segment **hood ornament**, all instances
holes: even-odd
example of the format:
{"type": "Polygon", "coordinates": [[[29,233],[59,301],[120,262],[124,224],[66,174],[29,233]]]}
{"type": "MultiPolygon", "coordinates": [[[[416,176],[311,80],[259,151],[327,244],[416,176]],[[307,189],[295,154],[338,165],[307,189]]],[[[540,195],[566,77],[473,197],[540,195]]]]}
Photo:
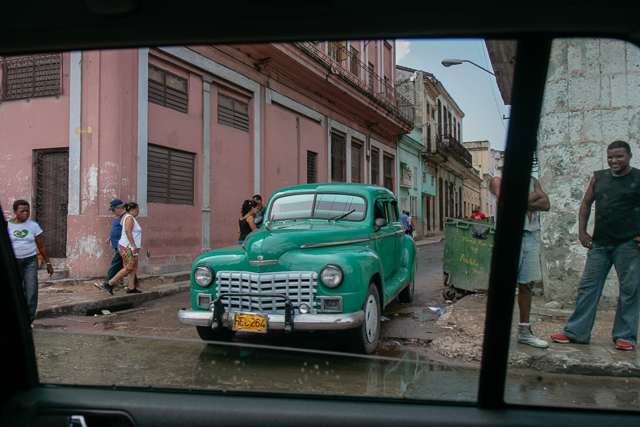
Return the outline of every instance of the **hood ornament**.
{"type": "Polygon", "coordinates": [[[263,261],[264,257],[262,255],[258,255],[257,260],[259,261],[263,261]]]}

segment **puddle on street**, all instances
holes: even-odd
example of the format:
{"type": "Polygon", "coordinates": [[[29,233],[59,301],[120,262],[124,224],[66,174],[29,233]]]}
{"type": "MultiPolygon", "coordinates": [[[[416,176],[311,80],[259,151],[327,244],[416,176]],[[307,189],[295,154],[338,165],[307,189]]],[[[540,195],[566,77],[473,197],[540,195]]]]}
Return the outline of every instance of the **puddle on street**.
{"type": "Polygon", "coordinates": [[[222,390],[245,390],[398,397],[418,399],[448,399],[475,401],[477,393],[478,371],[474,369],[453,367],[432,362],[412,351],[386,350],[382,358],[324,351],[300,350],[236,344],[209,344],[187,340],[160,340],[151,338],[95,335],[78,335],[62,333],[34,332],[40,380],[44,383],[85,384],[112,384],[124,386],[185,387],[222,390]],[[105,359],[104,354],[114,355],[105,359]]]}

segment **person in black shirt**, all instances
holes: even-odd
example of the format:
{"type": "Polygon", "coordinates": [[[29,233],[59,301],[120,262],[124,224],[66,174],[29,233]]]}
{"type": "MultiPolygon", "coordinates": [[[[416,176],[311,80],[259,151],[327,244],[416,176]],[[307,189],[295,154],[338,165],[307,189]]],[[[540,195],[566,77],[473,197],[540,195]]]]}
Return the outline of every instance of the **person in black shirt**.
{"type": "Polygon", "coordinates": [[[588,251],[586,265],[578,289],[576,305],[573,313],[566,323],[564,331],[560,334],[550,336],[553,341],[561,343],[577,342],[582,343],[589,343],[598,305],[608,273],[613,265],[615,265],[619,283],[620,293],[612,335],[617,349],[624,350],[633,350],[637,340],[640,310],[640,171],[629,164],[632,155],[628,143],[616,140],[607,147],[607,161],[610,169],[596,171],[590,182],[581,204],[579,212],[579,240],[588,251]],[[594,200],[596,204],[595,224],[593,237],[587,233],[587,225],[594,200]]]}

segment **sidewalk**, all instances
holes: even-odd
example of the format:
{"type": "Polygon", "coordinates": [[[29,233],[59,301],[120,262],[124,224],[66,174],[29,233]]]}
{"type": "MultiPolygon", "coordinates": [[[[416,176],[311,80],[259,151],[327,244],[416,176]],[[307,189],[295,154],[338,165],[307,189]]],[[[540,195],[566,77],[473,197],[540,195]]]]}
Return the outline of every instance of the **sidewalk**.
{"type": "Polygon", "coordinates": [[[92,284],[99,279],[67,279],[57,280],[41,283],[38,298],[38,307],[35,319],[57,316],[64,314],[78,314],[85,315],[92,312],[98,313],[102,310],[116,311],[131,308],[148,301],[172,295],[190,290],[190,271],[158,275],[142,275],[138,276],[140,282],[142,293],[138,294],[127,294],[123,288],[114,290],[113,296],[107,292],[99,290],[92,284]]]}
{"type": "MultiPolygon", "coordinates": [[[[561,333],[566,320],[571,314],[573,310],[552,310],[536,306],[535,298],[531,316],[532,329],[537,336],[549,342],[549,348],[541,349],[517,343],[515,336],[518,322],[518,310],[516,305],[514,312],[512,335],[510,343],[509,368],[558,374],[558,373],[580,375],[626,377],[640,377],[640,354],[637,349],[633,351],[625,351],[617,350],[611,338],[611,331],[615,314],[613,311],[600,311],[597,316],[590,344],[561,344],[553,342],[549,337],[553,334],[561,333]]],[[[452,307],[447,309],[439,322],[441,327],[453,328],[449,337],[451,341],[467,344],[467,354],[476,351],[482,345],[486,306],[486,297],[471,294],[455,301],[452,307]]]]}

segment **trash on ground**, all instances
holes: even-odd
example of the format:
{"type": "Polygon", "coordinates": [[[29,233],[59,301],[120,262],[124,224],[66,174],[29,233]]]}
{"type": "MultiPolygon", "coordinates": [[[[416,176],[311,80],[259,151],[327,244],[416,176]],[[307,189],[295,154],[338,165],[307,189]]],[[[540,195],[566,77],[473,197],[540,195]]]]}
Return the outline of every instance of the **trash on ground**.
{"type": "Polygon", "coordinates": [[[388,321],[389,319],[387,317],[383,316],[381,316],[381,321],[388,321]]]}
{"type": "Polygon", "coordinates": [[[111,314],[110,310],[108,310],[104,309],[106,310],[101,310],[101,311],[103,315],[107,315],[111,314]]]}

